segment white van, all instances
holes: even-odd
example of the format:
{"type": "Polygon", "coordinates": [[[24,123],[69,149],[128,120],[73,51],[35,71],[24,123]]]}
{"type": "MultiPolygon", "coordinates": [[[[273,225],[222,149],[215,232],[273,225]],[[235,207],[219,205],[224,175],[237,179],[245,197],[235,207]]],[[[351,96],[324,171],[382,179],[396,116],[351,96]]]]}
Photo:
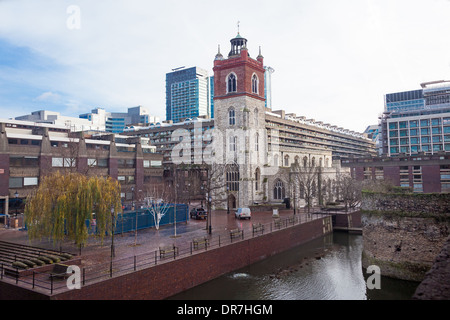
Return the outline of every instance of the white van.
{"type": "Polygon", "coordinates": [[[251,212],[250,208],[238,208],[235,214],[235,217],[241,219],[246,218],[250,219],[251,217],[251,212]]]}

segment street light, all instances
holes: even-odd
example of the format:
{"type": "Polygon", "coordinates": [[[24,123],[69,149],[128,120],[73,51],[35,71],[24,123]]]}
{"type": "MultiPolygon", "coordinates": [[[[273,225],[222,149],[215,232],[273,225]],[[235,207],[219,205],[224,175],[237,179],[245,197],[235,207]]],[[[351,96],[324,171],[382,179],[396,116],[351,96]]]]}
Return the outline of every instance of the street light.
{"type": "Polygon", "coordinates": [[[111,219],[112,223],[111,230],[111,235],[112,239],[111,246],[111,260],[114,256],[115,257],[114,243],[115,221],[114,208],[112,205],[111,210],[111,219]]]}
{"type": "Polygon", "coordinates": [[[226,189],[227,187],[227,214],[231,213],[230,212],[230,207],[229,209],[230,204],[229,201],[230,203],[229,192],[229,186],[227,185],[226,189]]]}
{"type": "Polygon", "coordinates": [[[18,213],[18,200],[19,194],[17,190],[14,195],[15,195],[15,202],[16,210],[15,217],[17,217],[18,213]]]}

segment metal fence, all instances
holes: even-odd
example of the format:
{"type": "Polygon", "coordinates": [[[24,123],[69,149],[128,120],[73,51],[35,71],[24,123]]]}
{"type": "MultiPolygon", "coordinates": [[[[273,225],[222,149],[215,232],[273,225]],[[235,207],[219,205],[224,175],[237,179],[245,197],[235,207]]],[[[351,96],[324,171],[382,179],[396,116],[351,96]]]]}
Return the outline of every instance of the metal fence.
{"type": "MultiPolygon", "coordinates": [[[[116,260],[111,259],[111,262],[82,267],[80,270],[81,282],[82,286],[137,271],[205,251],[215,249],[284,229],[300,224],[324,217],[330,215],[319,213],[312,214],[295,215],[285,218],[278,218],[269,223],[263,224],[252,224],[252,229],[240,229],[225,231],[211,235],[206,235],[201,238],[195,238],[179,247],[163,248],[146,253],[116,260]]],[[[10,267],[0,264],[0,279],[4,281],[14,282],[23,286],[28,287],[34,290],[41,290],[45,294],[52,294],[68,290],[67,284],[67,280],[53,276],[48,272],[41,272],[34,270],[29,270],[26,275],[20,273],[10,267]]]]}
{"type": "MultiPolygon", "coordinates": [[[[154,216],[149,209],[142,208],[134,211],[130,211],[119,215],[116,224],[115,234],[126,233],[132,231],[155,227],[155,220],[154,216]]],[[[189,218],[189,212],[187,204],[178,204],[176,205],[171,205],[165,214],[161,219],[159,225],[161,226],[173,223],[176,219],[176,223],[182,222],[186,222],[189,218]]],[[[90,228],[91,230],[94,228],[90,228]]]]}

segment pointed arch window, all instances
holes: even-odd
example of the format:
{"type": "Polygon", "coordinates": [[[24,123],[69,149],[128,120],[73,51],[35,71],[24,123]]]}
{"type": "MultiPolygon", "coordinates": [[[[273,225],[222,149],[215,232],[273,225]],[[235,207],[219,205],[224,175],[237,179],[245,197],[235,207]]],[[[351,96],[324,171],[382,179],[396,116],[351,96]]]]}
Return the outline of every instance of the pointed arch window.
{"type": "Polygon", "coordinates": [[[257,191],[259,190],[260,178],[260,170],[258,167],[255,172],[255,190],[257,191]]]}
{"type": "Polygon", "coordinates": [[[236,164],[232,164],[227,166],[226,173],[227,190],[230,191],[239,191],[239,181],[240,179],[239,168],[236,164]]]}
{"type": "Polygon", "coordinates": [[[227,93],[236,92],[237,90],[237,79],[235,74],[234,73],[230,73],[227,80],[227,93]]]}
{"type": "Polygon", "coordinates": [[[280,200],[284,199],[285,195],[285,190],[283,182],[280,180],[278,180],[275,184],[273,191],[274,193],[274,199],[276,200],[280,200]]]}
{"type": "Polygon", "coordinates": [[[255,73],[254,75],[253,73],[252,80],[252,93],[254,93],[258,94],[258,78],[255,73]]]}
{"type": "Polygon", "coordinates": [[[229,111],[229,125],[235,125],[236,121],[235,115],[235,111],[234,108],[231,108],[229,111]]]}
{"type": "Polygon", "coordinates": [[[284,158],[284,166],[287,167],[289,166],[289,155],[286,155],[284,158]]]}

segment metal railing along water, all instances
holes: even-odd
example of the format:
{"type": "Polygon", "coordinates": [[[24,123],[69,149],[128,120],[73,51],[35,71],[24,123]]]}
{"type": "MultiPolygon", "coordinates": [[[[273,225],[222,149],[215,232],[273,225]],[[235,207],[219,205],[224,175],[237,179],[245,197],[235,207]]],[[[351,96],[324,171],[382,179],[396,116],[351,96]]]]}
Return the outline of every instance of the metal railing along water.
{"type": "MultiPolygon", "coordinates": [[[[257,224],[261,227],[257,231],[250,229],[241,229],[243,234],[239,237],[232,237],[229,231],[223,231],[211,235],[205,236],[208,240],[195,246],[194,241],[186,242],[175,250],[164,255],[158,250],[154,250],[141,254],[119,259],[113,259],[109,262],[102,263],[89,266],[84,266],[80,268],[81,286],[84,286],[148,268],[204,252],[220,248],[224,246],[231,245],[254,238],[315,220],[329,215],[328,213],[316,212],[304,213],[282,218],[277,218],[269,223],[261,224],[257,224]]],[[[2,263],[0,265],[0,281],[7,281],[36,290],[41,290],[45,293],[53,294],[59,291],[63,291],[68,290],[67,282],[67,278],[62,279],[51,275],[48,271],[46,272],[35,270],[22,270],[19,268],[13,268],[2,263]]]]}

